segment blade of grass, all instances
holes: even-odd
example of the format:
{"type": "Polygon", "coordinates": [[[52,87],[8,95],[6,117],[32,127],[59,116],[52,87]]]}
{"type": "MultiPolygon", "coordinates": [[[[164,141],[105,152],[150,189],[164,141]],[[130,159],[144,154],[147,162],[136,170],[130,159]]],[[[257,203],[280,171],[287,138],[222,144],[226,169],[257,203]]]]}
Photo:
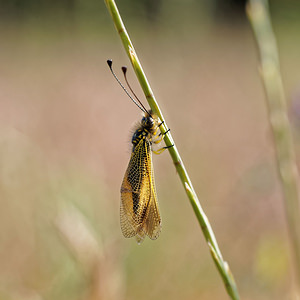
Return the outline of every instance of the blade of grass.
{"type": "MultiPolygon", "coordinates": [[[[226,289],[231,299],[238,300],[239,298],[236,284],[233,276],[229,269],[228,264],[224,261],[211,226],[201,206],[188,175],[170,132],[169,132],[164,136],[164,140],[167,146],[175,145],[168,149],[180,178],[194,211],[206,240],[209,246],[212,257],[222,278],[226,289]]],[[[143,90],[150,107],[154,113],[158,116],[160,120],[164,122],[160,127],[162,134],[165,133],[168,127],[152,91],[138,58],[130,39],[122,20],[114,0],[105,0],[106,5],[110,13],[117,31],[121,39],[126,52],[131,62],[137,77],[143,90]]]]}
{"type": "Polygon", "coordinates": [[[298,292],[300,285],[300,220],[299,181],[299,176],[296,163],[292,135],[287,113],[286,100],[280,70],[278,53],[275,36],[273,31],[268,8],[268,2],[265,0],[249,0],[247,7],[247,12],[259,50],[261,62],[260,71],[265,90],[269,114],[269,119],[274,138],[276,153],[277,165],[280,177],[285,200],[286,214],[290,233],[290,237],[294,260],[294,267],[297,280],[298,292]]]}

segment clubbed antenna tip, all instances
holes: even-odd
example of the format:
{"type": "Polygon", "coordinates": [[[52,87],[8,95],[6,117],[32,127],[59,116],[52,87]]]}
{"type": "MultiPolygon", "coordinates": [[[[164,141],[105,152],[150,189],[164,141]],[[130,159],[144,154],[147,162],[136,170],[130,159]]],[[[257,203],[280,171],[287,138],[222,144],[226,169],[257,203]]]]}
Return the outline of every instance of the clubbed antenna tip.
{"type": "Polygon", "coordinates": [[[128,96],[142,111],[149,114],[147,110],[143,105],[141,102],[134,93],[128,83],[126,76],[127,67],[122,66],[122,71],[123,71],[126,82],[128,86],[134,95],[137,100],[137,103],[136,101],[128,92],[121,82],[120,81],[114,72],[112,68],[112,60],[110,59],[108,59],[107,62],[108,65],[112,74],[116,80],[128,96]]]}
{"type": "Polygon", "coordinates": [[[109,59],[108,58],[107,63],[111,70],[112,66],[112,61],[113,60],[109,59]]]}

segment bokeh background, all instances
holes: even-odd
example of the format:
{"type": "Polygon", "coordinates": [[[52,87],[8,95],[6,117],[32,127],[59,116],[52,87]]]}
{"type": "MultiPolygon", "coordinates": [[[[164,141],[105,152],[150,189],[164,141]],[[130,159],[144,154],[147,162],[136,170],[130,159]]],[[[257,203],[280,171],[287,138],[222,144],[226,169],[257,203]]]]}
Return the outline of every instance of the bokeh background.
{"type": "MultiPolygon", "coordinates": [[[[106,64],[108,57],[113,59],[116,72],[123,81],[120,67],[129,63],[105,6],[101,0],[66,0],[62,1],[36,0],[0,0],[0,300],[131,299],[228,299],[225,289],[212,260],[198,224],[167,152],[154,158],[154,164],[158,198],[163,221],[163,231],[157,241],[146,240],[138,246],[134,239],[123,239],[119,224],[120,185],[130,157],[132,127],[141,117],[141,113],[127,97],[112,77],[106,64]]],[[[258,71],[258,59],[255,42],[244,12],[244,3],[237,1],[214,1],[128,0],[117,3],[152,88],[159,102],[203,207],[212,225],[222,252],[236,278],[242,299],[292,299],[293,274],[283,200],[276,170],[272,136],[270,131],[264,93],[258,71]]],[[[278,40],[283,78],[288,100],[289,112],[295,138],[296,153],[299,158],[300,93],[300,3],[295,0],[273,0],[270,4],[275,32],[278,40]]],[[[130,65],[127,75],[140,99],[145,99],[130,65]]]]}

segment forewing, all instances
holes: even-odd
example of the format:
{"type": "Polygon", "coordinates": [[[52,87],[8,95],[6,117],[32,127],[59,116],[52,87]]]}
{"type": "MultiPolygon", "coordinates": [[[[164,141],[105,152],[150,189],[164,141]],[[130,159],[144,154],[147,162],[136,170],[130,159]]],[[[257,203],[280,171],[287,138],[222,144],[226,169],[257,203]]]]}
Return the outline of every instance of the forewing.
{"type": "Polygon", "coordinates": [[[143,181],[146,174],[143,171],[143,167],[145,159],[145,151],[142,149],[145,147],[144,140],[141,140],[132,153],[126,173],[125,173],[121,188],[121,197],[120,214],[121,228],[122,232],[125,237],[131,237],[136,235],[138,231],[141,224],[141,218],[140,209],[141,204],[140,197],[142,186],[143,181]]]}
{"type": "Polygon", "coordinates": [[[152,159],[150,145],[149,141],[142,139],[135,148],[133,152],[121,186],[121,201],[120,212],[121,228],[122,232],[125,237],[131,237],[136,235],[138,242],[141,242],[144,238],[146,234],[152,239],[156,239],[158,237],[161,230],[161,221],[156,196],[152,159]]]}

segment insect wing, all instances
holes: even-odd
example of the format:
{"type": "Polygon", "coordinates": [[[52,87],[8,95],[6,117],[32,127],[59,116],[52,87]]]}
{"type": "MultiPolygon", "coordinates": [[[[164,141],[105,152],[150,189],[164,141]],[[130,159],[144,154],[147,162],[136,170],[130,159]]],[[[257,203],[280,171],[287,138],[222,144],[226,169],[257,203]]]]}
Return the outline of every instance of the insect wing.
{"type": "Polygon", "coordinates": [[[141,139],[132,152],[131,158],[122,183],[121,190],[121,200],[120,213],[121,229],[124,236],[129,237],[136,236],[137,241],[140,243],[147,234],[151,239],[155,239],[159,236],[161,229],[161,222],[156,195],[151,151],[149,141],[146,139],[141,139]]]}

